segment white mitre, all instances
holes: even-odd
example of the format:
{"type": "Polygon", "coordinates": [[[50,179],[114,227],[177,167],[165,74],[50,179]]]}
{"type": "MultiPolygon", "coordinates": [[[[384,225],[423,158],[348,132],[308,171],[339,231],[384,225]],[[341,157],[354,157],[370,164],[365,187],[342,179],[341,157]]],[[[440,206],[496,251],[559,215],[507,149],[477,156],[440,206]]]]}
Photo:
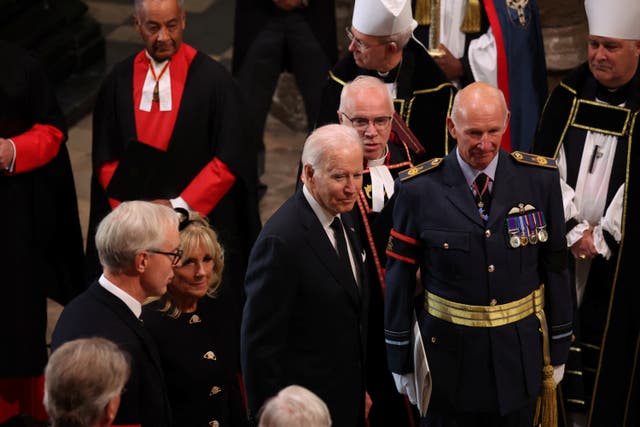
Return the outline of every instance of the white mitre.
{"type": "Polygon", "coordinates": [[[372,36],[387,36],[402,32],[408,29],[416,29],[417,23],[413,18],[410,0],[355,0],[352,22],[352,26],[361,33],[372,36]]]}
{"type": "Polygon", "coordinates": [[[619,39],[632,40],[640,40],[640,0],[585,0],[585,8],[587,15],[590,35],[619,39]]]}

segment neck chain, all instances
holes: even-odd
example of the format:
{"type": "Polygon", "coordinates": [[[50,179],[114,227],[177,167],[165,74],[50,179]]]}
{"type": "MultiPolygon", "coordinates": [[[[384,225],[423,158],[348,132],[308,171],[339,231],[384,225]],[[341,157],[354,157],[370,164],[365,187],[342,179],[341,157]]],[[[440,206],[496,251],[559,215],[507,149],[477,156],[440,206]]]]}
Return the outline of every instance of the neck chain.
{"type": "Polygon", "coordinates": [[[162,68],[158,76],[156,76],[154,68],[152,63],[151,60],[149,63],[149,67],[153,77],[155,81],[155,84],[153,92],[153,96],[152,98],[153,102],[159,102],[159,81],[162,77],[165,72],[168,68],[170,61],[167,61],[165,65],[162,68]]]}

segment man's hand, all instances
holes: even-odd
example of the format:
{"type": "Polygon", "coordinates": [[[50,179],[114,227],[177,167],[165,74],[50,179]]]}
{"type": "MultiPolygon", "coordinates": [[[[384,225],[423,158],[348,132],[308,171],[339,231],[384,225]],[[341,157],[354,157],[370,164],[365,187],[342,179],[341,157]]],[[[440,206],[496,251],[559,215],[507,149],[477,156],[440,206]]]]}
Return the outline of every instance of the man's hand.
{"type": "Polygon", "coordinates": [[[14,154],[14,149],[12,144],[9,140],[4,138],[0,138],[0,170],[5,170],[9,168],[12,163],[14,154]]]}
{"type": "Polygon", "coordinates": [[[398,392],[407,396],[410,402],[415,405],[417,402],[417,395],[415,385],[415,373],[403,374],[392,373],[398,392]]]}
{"type": "Polygon", "coordinates": [[[433,58],[440,67],[444,72],[449,80],[460,79],[464,74],[464,68],[461,61],[453,56],[446,46],[440,43],[440,48],[445,54],[441,56],[437,56],[433,58]]]}
{"type": "Polygon", "coordinates": [[[283,10],[288,11],[304,7],[305,3],[301,0],[272,0],[275,5],[275,6],[283,10]]]}
{"type": "Polygon", "coordinates": [[[562,365],[558,365],[553,367],[553,381],[558,385],[564,376],[564,362],[562,365]]]}
{"type": "Polygon", "coordinates": [[[591,259],[597,256],[598,252],[594,245],[593,234],[593,226],[591,226],[586,230],[585,230],[581,238],[575,243],[570,248],[571,252],[575,258],[580,260],[591,259]]]}

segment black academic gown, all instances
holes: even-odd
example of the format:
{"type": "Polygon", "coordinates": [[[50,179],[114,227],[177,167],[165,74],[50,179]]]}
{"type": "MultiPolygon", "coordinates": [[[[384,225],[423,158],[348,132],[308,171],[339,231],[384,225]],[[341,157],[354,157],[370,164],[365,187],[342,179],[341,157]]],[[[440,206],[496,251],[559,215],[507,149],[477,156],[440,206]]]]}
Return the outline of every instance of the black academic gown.
{"type": "MultiPolygon", "coordinates": [[[[222,289],[220,298],[228,302],[229,319],[239,323],[243,295],[241,287],[249,251],[260,227],[256,188],[255,147],[248,140],[241,119],[241,98],[237,86],[223,67],[199,51],[189,67],[174,129],[166,152],[141,160],[140,178],[131,182],[138,192],[118,200],[170,198],[177,197],[201,169],[215,157],[221,160],[236,177],[236,182],[208,215],[211,226],[215,229],[225,250],[226,262],[222,281],[230,285],[222,289]]],[[[115,66],[104,82],[99,92],[93,117],[93,169],[87,253],[89,279],[97,277],[99,270],[93,235],[99,222],[111,209],[105,191],[97,180],[96,172],[104,162],[133,160],[131,142],[137,140],[133,100],[133,55],[115,66]]]]}
{"type": "MultiPolygon", "coordinates": [[[[638,361],[637,343],[640,338],[640,323],[634,305],[640,296],[635,276],[633,243],[640,238],[637,218],[640,202],[638,195],[640,152],[640,122],[638,118],[640,111],[640,71],[636,74],[627,87],[628,95],[625,107],[630,111],[624,112],[603,108],[596,110],[578,109],[579,100],[594,101],[598,86],[585,62],[570,74],[554,89],[545,106],[534,144],[534,152],[554,157],[562,143],[567,157],[567,184],[575,186],[579,170],[583,144],[587,133],[586,127],[624,129],[618,140],[606,203],[607,208],[621,183],[625,183],[624,209],[621,227],[622,239],[619,244],[605,231],[605,240],[613,254],[608,261],[599,256],[593,259],[579,315],[575,320],[576,340],[571,346],[582,351],[572,351],[566,374],[561,386],[565,400],[563,410],[584,412],[589,416],[589,426],[609,425],[630,426],[640,422],[640,403],[637,365],[638,361]]],[[[567,224],[567,230],[571,230],[576,224],[570,220],[567,224]]],[[[573,257],[569,261],[573,266],[573,257]]]]}
{"type": "MultiPolygon", "coordinates": [[[[403,50],[402,63],[390,72],[385,81],[391,83],[397,80],[397,95],[394,103],[396,110],[426,150],[415,162],[420,162],[431,158],[444,156],[456,143],[450,139],[446,126],[446,120],[455,90],[435,61],[430,57],[422,45],[411,38],[403,50]]],[[[337,112],[340,102],[340,94],[344,85],[359,75],[372,75],[378,77],[375,71],[362,69],[357,66],[352,53],[348,52],[332,69],[325,84],[319,115],[316,121],[316,127],[330,123],[337,123],[337,112]]]]}
{"type": "MultiPolygon", "coordinates": [[[[0,248],[0,267],[2,271],[2,293],[7,302],[0,312],[0,340],[3,348],[0,352],[0,378],[40,376],[47,361],[46,341],[47,309],[46,296],[51,297],[63,305],[83,289],[82,265],[83,261],[82,237],[78,214],[75,187],[67,149],[64,140],[57,155],[45,165],[29,172],[11,175],[0,172],[0,198],[4,207],[0,210],[0,223],[2,227],[2,244],[0,248]]],[[[27,131],[36,123],[54,126],[66,135],[65,121],[42,67],[24,51],[14,45],[0,40],[0,57],[3,65],[0,69],[0,137],[7,138],[14,137],[27,131]]]]}

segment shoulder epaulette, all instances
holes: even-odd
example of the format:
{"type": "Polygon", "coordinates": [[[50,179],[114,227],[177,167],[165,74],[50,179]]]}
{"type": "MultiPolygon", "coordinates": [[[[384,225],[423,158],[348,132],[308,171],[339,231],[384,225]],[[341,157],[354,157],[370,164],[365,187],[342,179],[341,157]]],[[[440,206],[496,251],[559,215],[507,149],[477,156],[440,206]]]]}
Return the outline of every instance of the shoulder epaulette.
{"type": "Polygon", "coordinates": [[[443,158],[434,158],[404,170],[399,173],[399,177],[400,181],[404,181],[428,171],[434,169],[442,163],[443,158]]]}
{"type": "Polygon", "coordinates": [[[526,164],[554,169],[558,168],[556,162],[553,158],[519,151],[515,151],[511,153],[512,158],[516,160],[517,162],[526,164]]]}

